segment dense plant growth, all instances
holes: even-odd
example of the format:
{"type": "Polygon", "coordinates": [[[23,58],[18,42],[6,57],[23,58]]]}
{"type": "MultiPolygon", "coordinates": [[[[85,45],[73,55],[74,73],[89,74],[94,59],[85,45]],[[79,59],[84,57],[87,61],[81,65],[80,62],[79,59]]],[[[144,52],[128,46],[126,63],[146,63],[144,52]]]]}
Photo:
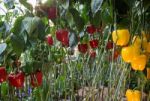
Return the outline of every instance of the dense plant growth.
{"type": "Polygon", "coordinates": [[[48,1],[41,0],[37,0],[35,5],[31,4],[28,0],[4,0],[0,2],[0,100],[5,101],[61,101],[65,100],[76,101],[121,101],[126,99],[129,101],[139,101],[150,100],[150,66],[149,62],[150,52],[150,19],[149,21],[150,13],[150,0],[46,0],[48,1]]]}

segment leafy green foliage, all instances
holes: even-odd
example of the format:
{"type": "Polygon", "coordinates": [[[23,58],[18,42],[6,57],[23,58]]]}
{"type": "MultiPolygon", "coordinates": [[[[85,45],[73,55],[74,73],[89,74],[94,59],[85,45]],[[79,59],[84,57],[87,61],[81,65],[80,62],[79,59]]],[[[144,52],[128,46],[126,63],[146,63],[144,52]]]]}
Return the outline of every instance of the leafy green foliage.
{"type": "Polygon", "coordinates": [[[23,33],[22,32],[22,21],[24,18],[25,17],[22,16],[18,17],[15,21],[14,25],[11,31],[15,34],[15,35],[23,33]]]}
{"type": "Polygon", "coordinates": [[[76,9],[72,8],[69,9],[71,10],[69,10],[73,16],[74,21],[77,28],[79,32],[83,30],[85,24],[83,19],[80,15],[80,14],[76,9]]]}
{"type": "Polygon", "coordinates": [[[13,34],[11,37],[11,41],[14,53],[15,52],[19,57],[24,50],[25,48],[25,41],[24,43],[23,37],[19,36],[13,34]]]}
{"type": "Polygon", "coordinates": [[[113,21],[113,10],[112,6],[109,6],[108,3],[104,3],[103,8],[101,12],[101,17],[102,21],[106,24],[111,24],[113,21]]]}
{"type": "Polygon", "coordinates": [[[74,32],[70,32],[69,39],[70,39],[69,42],[70,47],[75,47],[76,46],[78,42],[78,38],[76,34],[74,32]]]}
{"type": "Polygon", "coordinates": [[[6,43],[2,43],[1,45],[0,43],[0,55],[4,52],[7,46],[7,44],[6,43]]]}
{"type": "Polygon", "coordinates": [[[15,7],[14,2],[14,0],[4,0],[4,3],[5,7],[9,9],[13,9],[15,7]]]}
{"type": "Polygon", "coordinates": [[[38,17],[25,17],[27,18],[23,19],[22,24],[22,28],[24,28],[24,29],[28,34],[31,39],[35,39],[39,38],[40,39],[44,39],[45,35],[45,26],[41,19],[38,17]]]}
{"type": "Polygon", "coordinates": [[[91,3],[91,9],[93,14],[98,13],[96,12],[100,9],[103,2],[103,0],[92,0],[91,3]]]}
{"type": "Polygon", "coordinates": [[[20,3],[24,6],[31,11],[33,11],[33,9],[32,5],[27,2],[27,0],[19,0],[20,3]]]}

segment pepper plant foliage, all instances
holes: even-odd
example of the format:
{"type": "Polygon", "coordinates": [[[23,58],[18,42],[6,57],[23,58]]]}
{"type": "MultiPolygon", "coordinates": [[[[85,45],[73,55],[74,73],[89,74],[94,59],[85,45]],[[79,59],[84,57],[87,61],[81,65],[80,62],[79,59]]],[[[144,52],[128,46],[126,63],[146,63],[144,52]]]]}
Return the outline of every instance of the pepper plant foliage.
{"type": "MultiPolygon", "coordinates": [[[[42,0],[37,0],[37,4],[34,6],[29,3],[28,0],[4,0],[0,2],[0,9],[4,14],[0,14],[0,65],[6,67],[8,73],[11,74],[9,77],[9,86],[11,76],[16,74],[15,78],[22,78],[26,76],[26,80],[30,81],[27,77],[31,76],[31,80],[31,84],[23,84],[25,85],[21,92],[28,92],[27,87],[32,85],[33,89],[31,96],[33,100],[45,101],[65,99],[70,99],[72,100],[77,99],[76,95],[78,89],[88,86],[92,88],[93,87],[99,90],[101,85],[110,88],[116,89],[112,96],[112,89],[108,90],[109,95],[105,100],[118,100],[118,95],[122,97],[122,93],[128,88],[136,88],[140,89],[144,87],[149,90],[148,82],[144,78],[145,73],[137,71],[137,72],[130,71],[129,64],[123,63],[120,53],[121,48],[117,46],[112,42],[111,33],[113,30],[120,29],[129,29],[131,36],[137,35],[141,36],[141,31],[149,32],[150,2],[149,0],[48,0],[43,3],[42,0]],[[76,46],[81,54],[76,54],[74,58],[71,57],[75,52],[76,46]],[[139,78],[145,82],[141,85],[139,85],[139,78]],[[36,76],[38,84],[32,81],[36,76]],[[42,84],[41,89],[37,87],[42,84]],[[123,85],[124,79],[125,80],[127,81],[123,85]],[[40,80],[43,76],[43,82],[40,80]],[[116,74],[121,75],[119,78],[116,74]],[[128,76],[131,72],[131,77],[128,76]],[[118,69],[114,67],[121,67],[118,69]]],[[[3,91],[0,95],[4,96],[7,93],[8,85],[5,81],[2,86],[3,91]]],[[[85,97],[88,101],[90,98],[87,93],[85,97]]],[[[130,44],[132,41],[130,38],[130,44]]],[[[21,88],[23,85],[19,85],[21,88]]],[[[9,89],[10,92],[13,89],[9,89]]]]}

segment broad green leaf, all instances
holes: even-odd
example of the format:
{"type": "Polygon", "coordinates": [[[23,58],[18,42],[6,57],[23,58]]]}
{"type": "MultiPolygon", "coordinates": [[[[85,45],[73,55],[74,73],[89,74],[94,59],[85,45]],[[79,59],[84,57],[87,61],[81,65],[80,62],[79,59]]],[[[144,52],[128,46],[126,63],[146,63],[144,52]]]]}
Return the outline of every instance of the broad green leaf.
{"type": "Polygon", "coordinates": [[[7,95],[8,90],[9,86],[8,88],[8,83],[7,82],[3,82],[1,85],[1,93],[3,97],[7,95]]]}
{"type": "Polygon", "coordinates": [[[71,32],[69,35],[69,46],[71,47],[75,47],[77,45],[78,41],[77,35],[75,33],[71,32]]]}
{"type": "Polygon", "coordinates": [[[13,34],[11,37],[11,41],[14,53],[15,52],[19,57],[23,51],[25,47],[25,43],[24,42],[23,37],[17,36],[13,34]]]}
{"type": "Polygon", "coordinates": [[[91,24],[96,25],[94,26],[99,27],[101,23],[101,14],[100,10],[93,16],[95,17],[91,18],[91,24]]]}
{"type": "Polygon", "coordinates": [[[15,7],[14,4],[14,0],[3,0],[5,7],[9,9],[13,9],[15,7]]]}
{"type": "Polygon", "coordinates": [[[93,14],[95,14],[100,8],[102,4],[103,0],[92,0],[91,3],[91,9],[93,14]]]}
{"type": "Polygon", "coordinates": [[[45,35],[45,26],[41,19],[38,17],[27,17],[23,20],[23,24],[22,22],[24,28],[28,34],[30,38],[35,39],[40,38],[38,39],[43,39],[45,35]]]}
{"type": "Polygon", "coordinates": [[[29,35],[31,35],[35,29],[36,29],[38,24],[39,24],[40,18],[36,17],[26,17],[23,21],[23,26],[25,30],[26,30],[29,35]]]}
{"type": "Polygon", "coordinates": [[[31,11],[33,11],[33,9],[32,5],[27,2],[27,0],[19,0],[20,3],[24,6],[31,11]]]}
{"type": "Polygon", "coordinates": [[[84,21],[82,17],[80,17],[80,14],[76,9],[72,8],[71,7],[70,12],[73,16],[74,21],[77,28],[79,32],[83,30],[85,22],[84,21]]]}
{"type": "Polygon", "coordinates": [[[22,21],[24,18],[25,17],[22,16],[18,17],[15,21],[15,22],[11,31],[15,34],[16,34],[16,35],[21,33],[22,29],[22,28],[21,24],[22,26],[22,21]]]}
{"type": "Polygon", "coordinates": [[[112,6],[110,6],[106,3],[105,3],[102,10],[101,15],[102,20],[105,24],[109,24],[113,22],[113,10],[112,6]]]}
{"type": "Polygon", "coordinates": [[[29,62],[25,62],[27,63],[22,67],[24,72],[28,74],[32,73],[33,71],[33,63],[29,62]]]}
{"type": "Polygon", "coordinates": [[[1,45],[0,43],[0,55],[4,52],[7,46],[7,44],[6,43],[2,43],[1,45]]]}

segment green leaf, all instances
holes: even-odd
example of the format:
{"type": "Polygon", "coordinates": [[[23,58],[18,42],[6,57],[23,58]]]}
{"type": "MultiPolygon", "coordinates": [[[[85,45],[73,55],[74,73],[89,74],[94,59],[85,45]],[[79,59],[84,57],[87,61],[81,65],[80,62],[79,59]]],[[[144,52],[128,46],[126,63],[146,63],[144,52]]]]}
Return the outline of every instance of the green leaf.
{"type": "Polygon", "coordinates": [[[103,0],[92,0],[91,3],[91,9],[93,14],[97,13],[97,12],[100,8],[102,4],[103,0]]]}
{"type": "Polygon", "coordinates": [[[28,34],[31,39],[35,39],[40,38],[38,39],[43,39],[45,35],[45,26],[41,19],[38,17],[27,17],[23,20],[23,24],[22,22],[24,28],[28,34]]]}
{"type": "Polygon", "coordinates": [[[7,46],[7,44],[6,43],[2,43],[1,45],[0,43],[0,55],[4,52],[7,46]]]}
{"type": "Polygon", "coordinates": [[[102,20],[105,24],[109,24],[113,22],[113,10],[112,6],[110,6],[106,3],[105,3],[102,10],[101,15],[102,20]]]}
{"type": "Polygon", "coordinates": [[[69,37],[69,45],[70,47],[74,47],[78,44],[78,40],[77,36],[74,32],[70,32],[69,37]]]}
{"type": "Polygon", "coordinates": [[[72,8],[71,7],[70,12],[73,16],[74,21],[79,32],[83,30],[85,23],[82,17],[80,17],[80,14],[76,9],[72,8]]]}
{"type": "Polygon", "coordinates": [[[92,24],[97,27],[99,27],[101,22],[101,14],[100,9],[94,16],[91,20],[91,24],[92,24]]]}
{"type": "Polygon", "coordinates": [[[8,89],[8,83],[7,82],[3,82],[1,85],[1,93],[3,97],[7,95],[8,89]]]}
{"type": "Polygon", "coordinates": [[[12,29],[11,30],[13,33],[17,35],[17,34],[21,33],[22,28],[21,24],[22,26],[22,21],[24,18],[24,16],[21,16],[16,19],[12,29]]]}
{"type": "Polygon", "coordinates": [[[33,9],[32,5],[27,2],[27,0],[19,0],[20,3],[24,6],[31,11],[33,11],[33,9]]]}
{"type": "Polygon", "coordinates": [[[13,9],[15,7],[14,4],[14,0],[3,0],[4,2],[5,7],[9,9],[13,9]]]}
{"type": "Polygon", "coordinates": [[[25,47],[25,43],[23,37],[17,36],[13,34],[11,37],[11,41],[14,53],[15,52],[19,57],[23,51],[25,47]]]}
{"type": "Polygon", "coordinates": [[[104,28],[104,37],[103,35],[104,39],[105,41],[108,37],[110,33],[109,34],[110,28],[111,27],[107,26],[104,28]]]}
{"type": "Polygon", "coordinates": [[[64,78],[67,78],[63,75],[62,75],[58,77],[55,83],[56,90],[57,88],[61,94],[63,91],[65,91],[65,87],[66,89],[65,85],[65,81],[66,79],[64,78]]]}

